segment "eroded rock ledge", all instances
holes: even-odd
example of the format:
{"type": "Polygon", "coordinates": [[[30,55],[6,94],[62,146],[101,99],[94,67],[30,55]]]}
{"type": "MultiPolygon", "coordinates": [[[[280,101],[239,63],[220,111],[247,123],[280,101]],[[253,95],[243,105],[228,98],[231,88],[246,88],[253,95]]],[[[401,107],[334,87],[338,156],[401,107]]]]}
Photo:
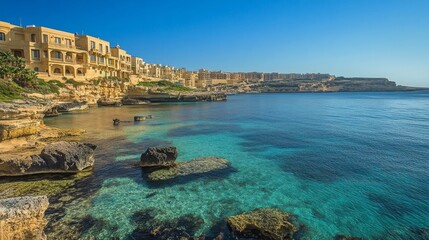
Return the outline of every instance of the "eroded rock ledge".
{"type": "Polygon", "coordinates": [[[39,240],[46,239],[46,235],[44,234],[43,230],[47,222],[44,217],[45,212],[49,204],[48,198],[45,196],[35,196],[33,197],[21,197],[4,199],[0,200],[0,239],[32,239],[39,240]]]}
{"type": "Polygon", "coordinates": [[[87,143],[71,142],[60,141],[48,145],[42,150],[40,154],[29,155],[25,153],[18,153],[0,154],[0,176],[14,176],[45,173],[72,173],[79,172],[94,165],[94,151],[97,147],[95,145],[87,143]]]}

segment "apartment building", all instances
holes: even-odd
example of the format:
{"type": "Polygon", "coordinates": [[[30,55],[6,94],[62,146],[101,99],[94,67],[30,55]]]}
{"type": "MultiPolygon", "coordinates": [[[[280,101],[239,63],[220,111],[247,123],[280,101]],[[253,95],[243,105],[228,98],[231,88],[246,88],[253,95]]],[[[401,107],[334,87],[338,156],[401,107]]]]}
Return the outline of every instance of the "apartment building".
{"type": "Polygon", "coordinates": [[[38,27],[31,25],[24,27],[17,26],[9,23],[0,21],[0,51],[10,51],[15,55],[25,59],[26,67],[38,72],[40,78],[49,80],[50,79],[72,78],[83,81],[99,77],[114,77],[129,78],[132,73],[131,62],[131,55],[118,46],[111,48],[110,42],[99,38],[87,35],[80,35],[44,27],[38,27]]]}
{"type": "Polygon", "coordinates": [[[84,77],[86,72],[85,65],[87,62],[87,52],[77,47],[76,43],[77,35],[70,33],[43,27],[38,27],[31,25],[24,28],[4,22],[0,22],[0,51],[10,51],[16,56],[24,58],[27,67],[39,73],[40,78],[70,77],[75,78],[84,77]]]}
{"type": "Polygon", "coordinates": [[[131,55],[126,52],[125,50],[121,49],[119,45],[115,47],[111,48],[112,56],[119,60],[118,61],[117,76],[123,78],[129,78],[132,73],[131,62],[131,55]]]}
{"type": "Polygon", "coordinates": [[[132,56],[131,59],[131,65],[132,71],[134,75],[144,75],[145,70],[144,65],[145,67],[145,64],[142,58],[132,56]]]}
{"type": "Polygon", "coordinates": [[[91,78],[104,77],[113,77],[118,76],[118,58],[112,55],[109,42],[105,40],[91,36],[87,35],[76,35],[76,44],[79,49],[83,50],[87,53],[87,57],[85,67],[85,77],[89,79],[91,78]]]}

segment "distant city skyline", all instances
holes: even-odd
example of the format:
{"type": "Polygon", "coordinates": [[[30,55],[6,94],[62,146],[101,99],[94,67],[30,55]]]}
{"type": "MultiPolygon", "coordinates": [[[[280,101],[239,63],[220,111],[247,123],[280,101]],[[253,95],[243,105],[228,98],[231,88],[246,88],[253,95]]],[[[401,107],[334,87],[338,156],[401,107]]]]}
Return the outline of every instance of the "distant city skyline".
{"type": "Polygon", "coordinates": [[[315,1],[305,0],[287,1],[273,0],[268,3],[254,0],[225,1],[149,1],[115,2],[110,0],[102,2],[87,2],[78,0],[73,4],[50,1],[35,1],[7,2],[2,4],[4,9],[15,9],[19,6],[20,11],[3,11],[0,20],[23,26],[33,24],[72,32],[83,33],[109,40],[112,45],[119,44],[132,55],[141,57],[147,62],[186,68],[192,70],[203,68],[215,71],[238,72],[325,73],[329,73],[337,76],[362,77],[386,77],[401,85],[422,86],[429,87],[429,30],[428,1],[418,0],[412,1],[390,0],[369,1],[333,0],[315,1]]]}

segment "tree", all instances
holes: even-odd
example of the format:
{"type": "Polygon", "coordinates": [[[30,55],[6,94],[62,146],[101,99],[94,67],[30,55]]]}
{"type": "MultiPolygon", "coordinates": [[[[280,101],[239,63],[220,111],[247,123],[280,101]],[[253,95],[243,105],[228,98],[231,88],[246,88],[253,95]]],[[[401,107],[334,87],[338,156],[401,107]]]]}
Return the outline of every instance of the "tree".
{"type": "Polygon", "coordinates": [[[25,60],[22,58],[14,56],[11,52],[0,52],[0,77],[6,80],[10,80],[15,82],[19,85],[23,87],[32,86],[37,78],[37,73],[29,69],[25,69],[25,60]]]}

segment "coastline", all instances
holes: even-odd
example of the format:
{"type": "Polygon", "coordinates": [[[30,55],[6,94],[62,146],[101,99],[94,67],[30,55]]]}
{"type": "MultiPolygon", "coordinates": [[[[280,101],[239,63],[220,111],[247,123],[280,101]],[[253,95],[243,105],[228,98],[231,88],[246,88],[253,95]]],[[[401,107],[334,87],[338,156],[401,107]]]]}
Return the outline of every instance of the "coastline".
{"type": "MultiPolygon", "coordinates": [[[[87,178],[92,178],[92,169],[87,169],[86,171],[82,172],[83,176],[78,176],[82,174],[75,175],[73,174],[67,176],[65,175],[61,175],[55,174],[58,179],[53,178],[51,182],[42,181],[51,178],[43,175],[32,176],[28,176],[29,181],[23,181],[27,183],[27,184],[34,180],[35,189],[41,189],[41,191],[36,191],[40,194],[45,193],[53,197],[51,203],[54,204],[52,207],[48,208],[48,216],[50,220],[48,224],[48,228],[51,235],[54,228],[62,229],[58,225],[57,227],[55,220],[52,220],[59,216],[57,214],[63,215],[56,211],[60,210],[54,210],[57,205],[69,204],[73,204],[75,202],[66,198],[70,198],[69,193],[65,194],[61,197],[61,192],[69,192],[69,191],[73,192],[77,184],[85,184],[87,178]],[[53,188],[53,189],[49,191],[44,190],[41,186],[47,184],[53,188]],[[63,200],[58,200],[63,198],[63,200]]],[[[96,162],[101,160],[105,154],[112,155],[111,157],[115,157],[114,151],[110,151],[112,152],[97,153],[96,162]]],[[[88,135],[88,133],[79,137],[80,141],[89,141],[95,136],[88,135]]],[[[106,112],[119,110],[122,108],[110,107],[101,107],[97,110],[105,110],[106,112]]],[[[88,110],[75,112],[80,114],[87,115],[91,115],[95,109],[94,108],[88,110]]],[[[131,173],[132,167],[128,172],[116,173],[117,175],[122,176],[126,176],[131,173]]],[[[106,138],[104,141],[108,142],[113,141],[114,143],[121,140],[116,140],[113,138],[106,138]]],[[[21,194],[30,193],[36,190],[28,188],[21,194]]],[[[151,109],[152,106],[150,105],[143,105],[144,109],[151,109]]],[[[23,177],[13,178],[17,180],[24,180],[27,176],[23,177]]],[[[121,169],[127,168],[126,163],[123,164],[121,169]]],[[[66,113],[69,116],[73,116],[74,112],[66,113]]],[[[139,126],[144,127],[145,123],[134,125],[139,126]]],[[[122,143],[128,147],[130,147],[128,142],[122,143]]],[[[137,112],[139,108],[132,108],[137,112]]],[[[56,121],[52,117],[49,121],[56,121]]],[[[20,190],[16,188],[15,192],[20,192],[20,190]]],[[[118,144],[114,144],[117,147],[122,145],[118,144]]],[[[109,118],[108,120],[109,124],[111,123],[109,118]]],[[[64,139],[58,138],[58,141],[64,139]]],[[[220,175],[225,177],[229,175],[227,175],[220,175]]],[[[112,133],[116,130],[113,128],[112,133]]],[[[6,187],[10,188],[10,184],[6,187]]],[[[101,184],[100,182],[96,184],[101,184]]],[[[129,162],[125,162],[128,163],[131,161],[127,161],[129,162]]],[[[137,144],[135,147],[137,148],[137,144]]]]}

